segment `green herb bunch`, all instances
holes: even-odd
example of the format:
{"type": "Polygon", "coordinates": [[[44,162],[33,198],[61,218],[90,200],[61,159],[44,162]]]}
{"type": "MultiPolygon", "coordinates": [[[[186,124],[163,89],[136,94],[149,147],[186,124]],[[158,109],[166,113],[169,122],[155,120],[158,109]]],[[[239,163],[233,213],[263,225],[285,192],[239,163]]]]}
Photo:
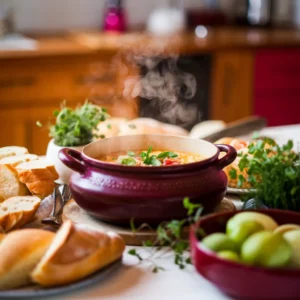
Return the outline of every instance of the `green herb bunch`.
{"type": "Polygon", "coordinates": [[[79,146],[87,144],[91,142],[95,136],[94,130],[95,130],[100,121],[104,121],[108,116],[108,115],[105,109],[98,106],[90,103],[87,100],[83,105],[78,107],[75,109],[69,108],[64,105],[60,111],[55,111],[54,115],[56,118],[56,123],[50,127],[50,135],[54,140],[55,144],[59,146],[79,146]]]}
{"type": "Polygon", "coordinates": [[[249,182],[251,186],[255,189],[255,193],[248,197],[254,197],[265,204],[267,206],[271,208],[285,209],[297,211],[300,211],[300,154],[294,151],[293,150],[293,143],[290,139],[285,145],[280,146],[273,140],[269,138],[263,138],[251,143],[248,147],[248,154],[238,154],[241,158],[238,165],[240,171],[246,171],[247,175],[246,179],[242,174],[237,176],[236,170],[232,169],[228,175],[233,179],[238,179],[238,187],[241,187],[245,181],[249,182]]]}
{"type": "MultiPolygon", "coordinates": [[[[191,225],[198,221],[202,212],[203,208],[201,204],[194,204],[186,197],[183,201],[183,205],[187,210],[187,218],[180,220],[173,220],[169,222],[164,222],[159,225],[156,230],[157,237],[155,241],[151,241],[149,240],[143,243],[143,247],[156,247],[154,251],[159,251],[162,249],[166,249],[167,252],[172,251],[174,254],[174,262],[180,269],[184,269],[186,265],[191,264],[190,252],[189,245],[188,235],[186,229],[191,225]]],[[[163,270],[163,268],[157,265],[153,260],[149,260],[149,258],[144,259],[137,250],[134,248],[128,251],[129,254],[137,257],[141,261],[145,260],[152,263],[152,271],[156,273],[160,270],[163,270]]],[[[140,228],[136,229],[132,220],[131,223],[131,228],[134,233],[145,228],[152,228],[147,224],[143,224],[140,228]]]]}

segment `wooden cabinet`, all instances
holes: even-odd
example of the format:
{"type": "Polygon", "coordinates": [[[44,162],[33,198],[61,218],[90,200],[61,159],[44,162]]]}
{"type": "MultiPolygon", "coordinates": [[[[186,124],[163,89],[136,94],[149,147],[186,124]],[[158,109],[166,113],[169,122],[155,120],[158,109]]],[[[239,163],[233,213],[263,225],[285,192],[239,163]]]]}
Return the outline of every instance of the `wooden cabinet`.
{"type": "Polygon", "coordinates": [[[292,124],[296,124],[300,123],[300,102],[299,98],[300,90],[300,49],[265,49],[257,51],[255,58],[255,73],[254,96],[254,113],[262,116],[266,118],[269,126],[275,126],[292,124]]]}
{"type": "Polygon", "coordinates": [[[223,120],[229,122],[252,115],[253,111],[252,106],[253,98],[253,52],[249,50],[228,50],[226,51],[220,51],[215,53],[213,61],[213,65],[211,85],[211,96],[210,115],[212,119],[223,120]]]}
{"type": "Polygon", "coordinates": [[[1,109],[0,114],[0,124],[1,128],[0,135],[0,146],[14,145],[18,145],[27,147],[31,153],[43,155],[46,153],[46,149],[49,139],[50,141],[49,134],[48,125],[50,121],[51,114],[54,109],[58,109],[54,105],[53,107],[49,106],[50,107],[28,108],[21,108],[5,109],[1,109]],[[37,119],[44,125],[42,129],[36,125],[37,119]]]}
{"type": "Polygon", "coordinates": [[[30,152],[42,155],[45,154],[49,139],[49,124],[54,110],[58,109],[65,98],[68,106],[74,106],[88,99],[106,108],[112,116],[121,116],[129,118],[136,118],[138,110],[135,99],[127,96],[123,96],[124,82],[128,78],[135,75],[136,69],[126,67],[120,57],[117,62],[114,55],[96,54],[88,55],[17,59],[0,61],[0,146],[18,145],[27,147],[30,152]],[[37,120],[44,124],[43,128],[36,127],[37,120]]]}

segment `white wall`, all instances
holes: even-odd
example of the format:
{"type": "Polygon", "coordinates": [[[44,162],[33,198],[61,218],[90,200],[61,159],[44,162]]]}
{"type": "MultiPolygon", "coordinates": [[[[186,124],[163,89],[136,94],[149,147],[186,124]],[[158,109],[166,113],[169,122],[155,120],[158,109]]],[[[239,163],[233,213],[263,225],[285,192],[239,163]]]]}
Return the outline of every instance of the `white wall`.
{"type": "MultiPolygon", "coordinates": [[[[0,4],[3,2],[12,4],[15,9],[17,29],[24,31],[58,31],[66,29],[87,28],[101,28],[103,17],[103,11],[105,0],[0,0],[0,4]]],[[[128,17],[129,25],[135,25],[145,23],[151,11],[156,7],[165,5],[171,2],[178,3],[182,2],[184,6],[190,8],[203,6],[207,0],[124,0],[128,17]]],[[[300,15],[299,7],[300,5],[300,0],[275,0],[282,5],[277,8],[282,12],[288,8],[288,3],[298,3],[298,14],[300,15]]],[[[233,0],[219,0],[221,7],[230,15],[232,11],[232,6],[233,0]]],[[[278,16],[280,20],[280,12],[279,11],[278,16]]]]}
{"type": "MultiPolygon", "coordinates": [[[[67,29],[74,29],[79,28],[83,29],[88,28],[101,28],[103,16],[104,0],[0,0],[0,1],[5,1],[14,5],[16,18],[16,23],[17,29],[24,31],[38,30],[39,31],[57,31],[67,29]]],[[[124,0],[128,17],[129,25],[135,25],[145,23],[151,11],[156,7],[168,4],[171,0],[124,0]]],[[[185,6],[190,8],[196,6],[200,7],[207,0],[182,0],[185,6]]],[[[230,10],[230,6],[227,5],[232,1],[230,0],[220,0],[222,6],[230,10]]]]}
{"type": "MultiPolygon", "coordinates": [[[[104,0],[5,0],[12,2],[15,8],[16,22],[17,29],[24,30],[55,31],[67,29],[82,28],[101,28],[103,17],[104,0]]],[[[131,25],[143,23],[147,20],[149,14],[153,8],[159,5],[163,5],[168,0],[125,0],[129,23],[131,25]]]]}

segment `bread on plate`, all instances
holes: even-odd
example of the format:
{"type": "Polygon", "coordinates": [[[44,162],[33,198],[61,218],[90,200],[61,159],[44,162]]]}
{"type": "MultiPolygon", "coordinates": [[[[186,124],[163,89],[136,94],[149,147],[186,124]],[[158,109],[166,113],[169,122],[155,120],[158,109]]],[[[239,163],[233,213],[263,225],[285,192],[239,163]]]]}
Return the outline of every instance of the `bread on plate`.
{"type": "Polygon", "coordinates": [[[111,263],[121,257],[125,247],[123,239],[116,234],[111,232],[107,233],[97,230],[85,225],[74,225],[71,221],[67,221],[61,226],[48,250],[30,275],[34,282],[47,287],[66,284],[76,281],[111,263]]]}
{"type": "Polygon", "coordinates": [[[117,136],[120,130],[121,123],[122,124],[123,124],[127,122],[127,119],[123,118],[111,118],[104,121],[99,123],[99,124],[97,127],[97,135],[102,136],[106,138],[117,136]]]}
{"type": "Polygon", "coordinates": [[[34,154],[22,154],[24,155],[11,156],[5,157],[1,159],[0,160],[0,164],[2,165],[6,165],[12,167],[10,168],[14,168],[18,165],[22,163],[34,160],[38,160],[38,156],[34,154]]]}
{"type": "Polygon", "coordinates": [[[18,174],[20,181],[26,185],[29,191],[33,194],[43,198],[51,194],[55,186],[54,181],[60,177],[56,171],[56,170],[54,165],[49,163],[45,160],[39,160],[31,161],[20,164],[16,166],[16,170],[18,174]]]}
{"type": "Polygon", "coordinates": [[[25,147],[13,146],[8,146],[6,147],[1,147],[0,150],[0,159],[5,157],[12,156],[27,154],[28,152],[28,151],[25,147]]]}
{"type": "MultiPolygon", "coordinates": [[[[238,179],[237,179],[239,175],[243,175],[246,179],[247,177],[247,171],[245,168],[242,172],[239,167],[240,157],[237,157],[230,165],[226,166],[223,170],[225,173],[228,179],[228,186],[233,188],[237,188],[238,179]],[[234,169],[235,170],[237,175],[236,178],[231,178],[230,175],[230,171],[234,169]]],[[[215,142],[215,144],[225,144],[229,145],[233,147],[239,152],[246,153],[248,150],[247,145],[248,147],[248,142],[237,138],[229,137],[224,137],[215,142]]],[[[246,181],[245,180],[240,188],[248,189],[252,186],[246,181]]],[[[220,156],[226,155],[222,152],[220,156]]]]}
{"type": "Polygon", "coordinates": [[[163,134],[164,132],[162,125],[160,122],[150,118],[139,118],[127,122],[120,125],[120,130],[118,135],[121,136],[127,135],[146,134],[163,134]]]}
{"type": "Polygon", "coordinates": [[[16,229],[21,227],[32,220],[36,212],[39,207],[41,200],[38,196],[17,196],[16,197],[12,197],[6,200],[0,204],[0,226],[4,232],[8,232],[9,230],[16,229]]]}
{"type": "Polygon", "coordinates": [[[24,286],[31,283],[30,274],[45,253],[47,249],[50,245],[55,235],[54,233],[45,230],[37,229],[23,229],[14,231],[4,236],[0,244],[0,289],[10,289],[24,286]]]}
{"type": "Polygon", "coordinates": [[[29,195],[30,194],[25,184],[21,182],[20,181],[18,175],[15,170],[15,169],[10,167],[10,166],[0,164],[0,202],[2,202],[10,197],[19,196],[29,195]]]}

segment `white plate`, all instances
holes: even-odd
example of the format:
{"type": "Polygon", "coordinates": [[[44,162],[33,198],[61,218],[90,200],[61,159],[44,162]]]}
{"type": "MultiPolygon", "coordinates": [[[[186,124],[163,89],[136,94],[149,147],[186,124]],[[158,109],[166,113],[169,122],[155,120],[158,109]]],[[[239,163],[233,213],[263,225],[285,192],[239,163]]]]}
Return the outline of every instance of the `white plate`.
{"type": "Polygon", "coordinates": [[[227,194],[245,195],[252,193],[253,193],[257,190],[253,189],[243,189],[235,188],[227,187],[227,194]]]}
{"type": "Polygon", "coordinates": [[[34,285],[22,288],[9,290],[4,290],[0,291],[0,299],[41,299],[45,297],[51,297],[52,300],[54,296],[61,296],[67,293],[72,293],[90,286],[100,284],[100,282],[106,279],[110,273],[119,269],[122,265],[122,260],[120,259],[113,263],[81,280],[67,285],[54,287],[50,288],[43,288],[39,286],[34,285]]]}

